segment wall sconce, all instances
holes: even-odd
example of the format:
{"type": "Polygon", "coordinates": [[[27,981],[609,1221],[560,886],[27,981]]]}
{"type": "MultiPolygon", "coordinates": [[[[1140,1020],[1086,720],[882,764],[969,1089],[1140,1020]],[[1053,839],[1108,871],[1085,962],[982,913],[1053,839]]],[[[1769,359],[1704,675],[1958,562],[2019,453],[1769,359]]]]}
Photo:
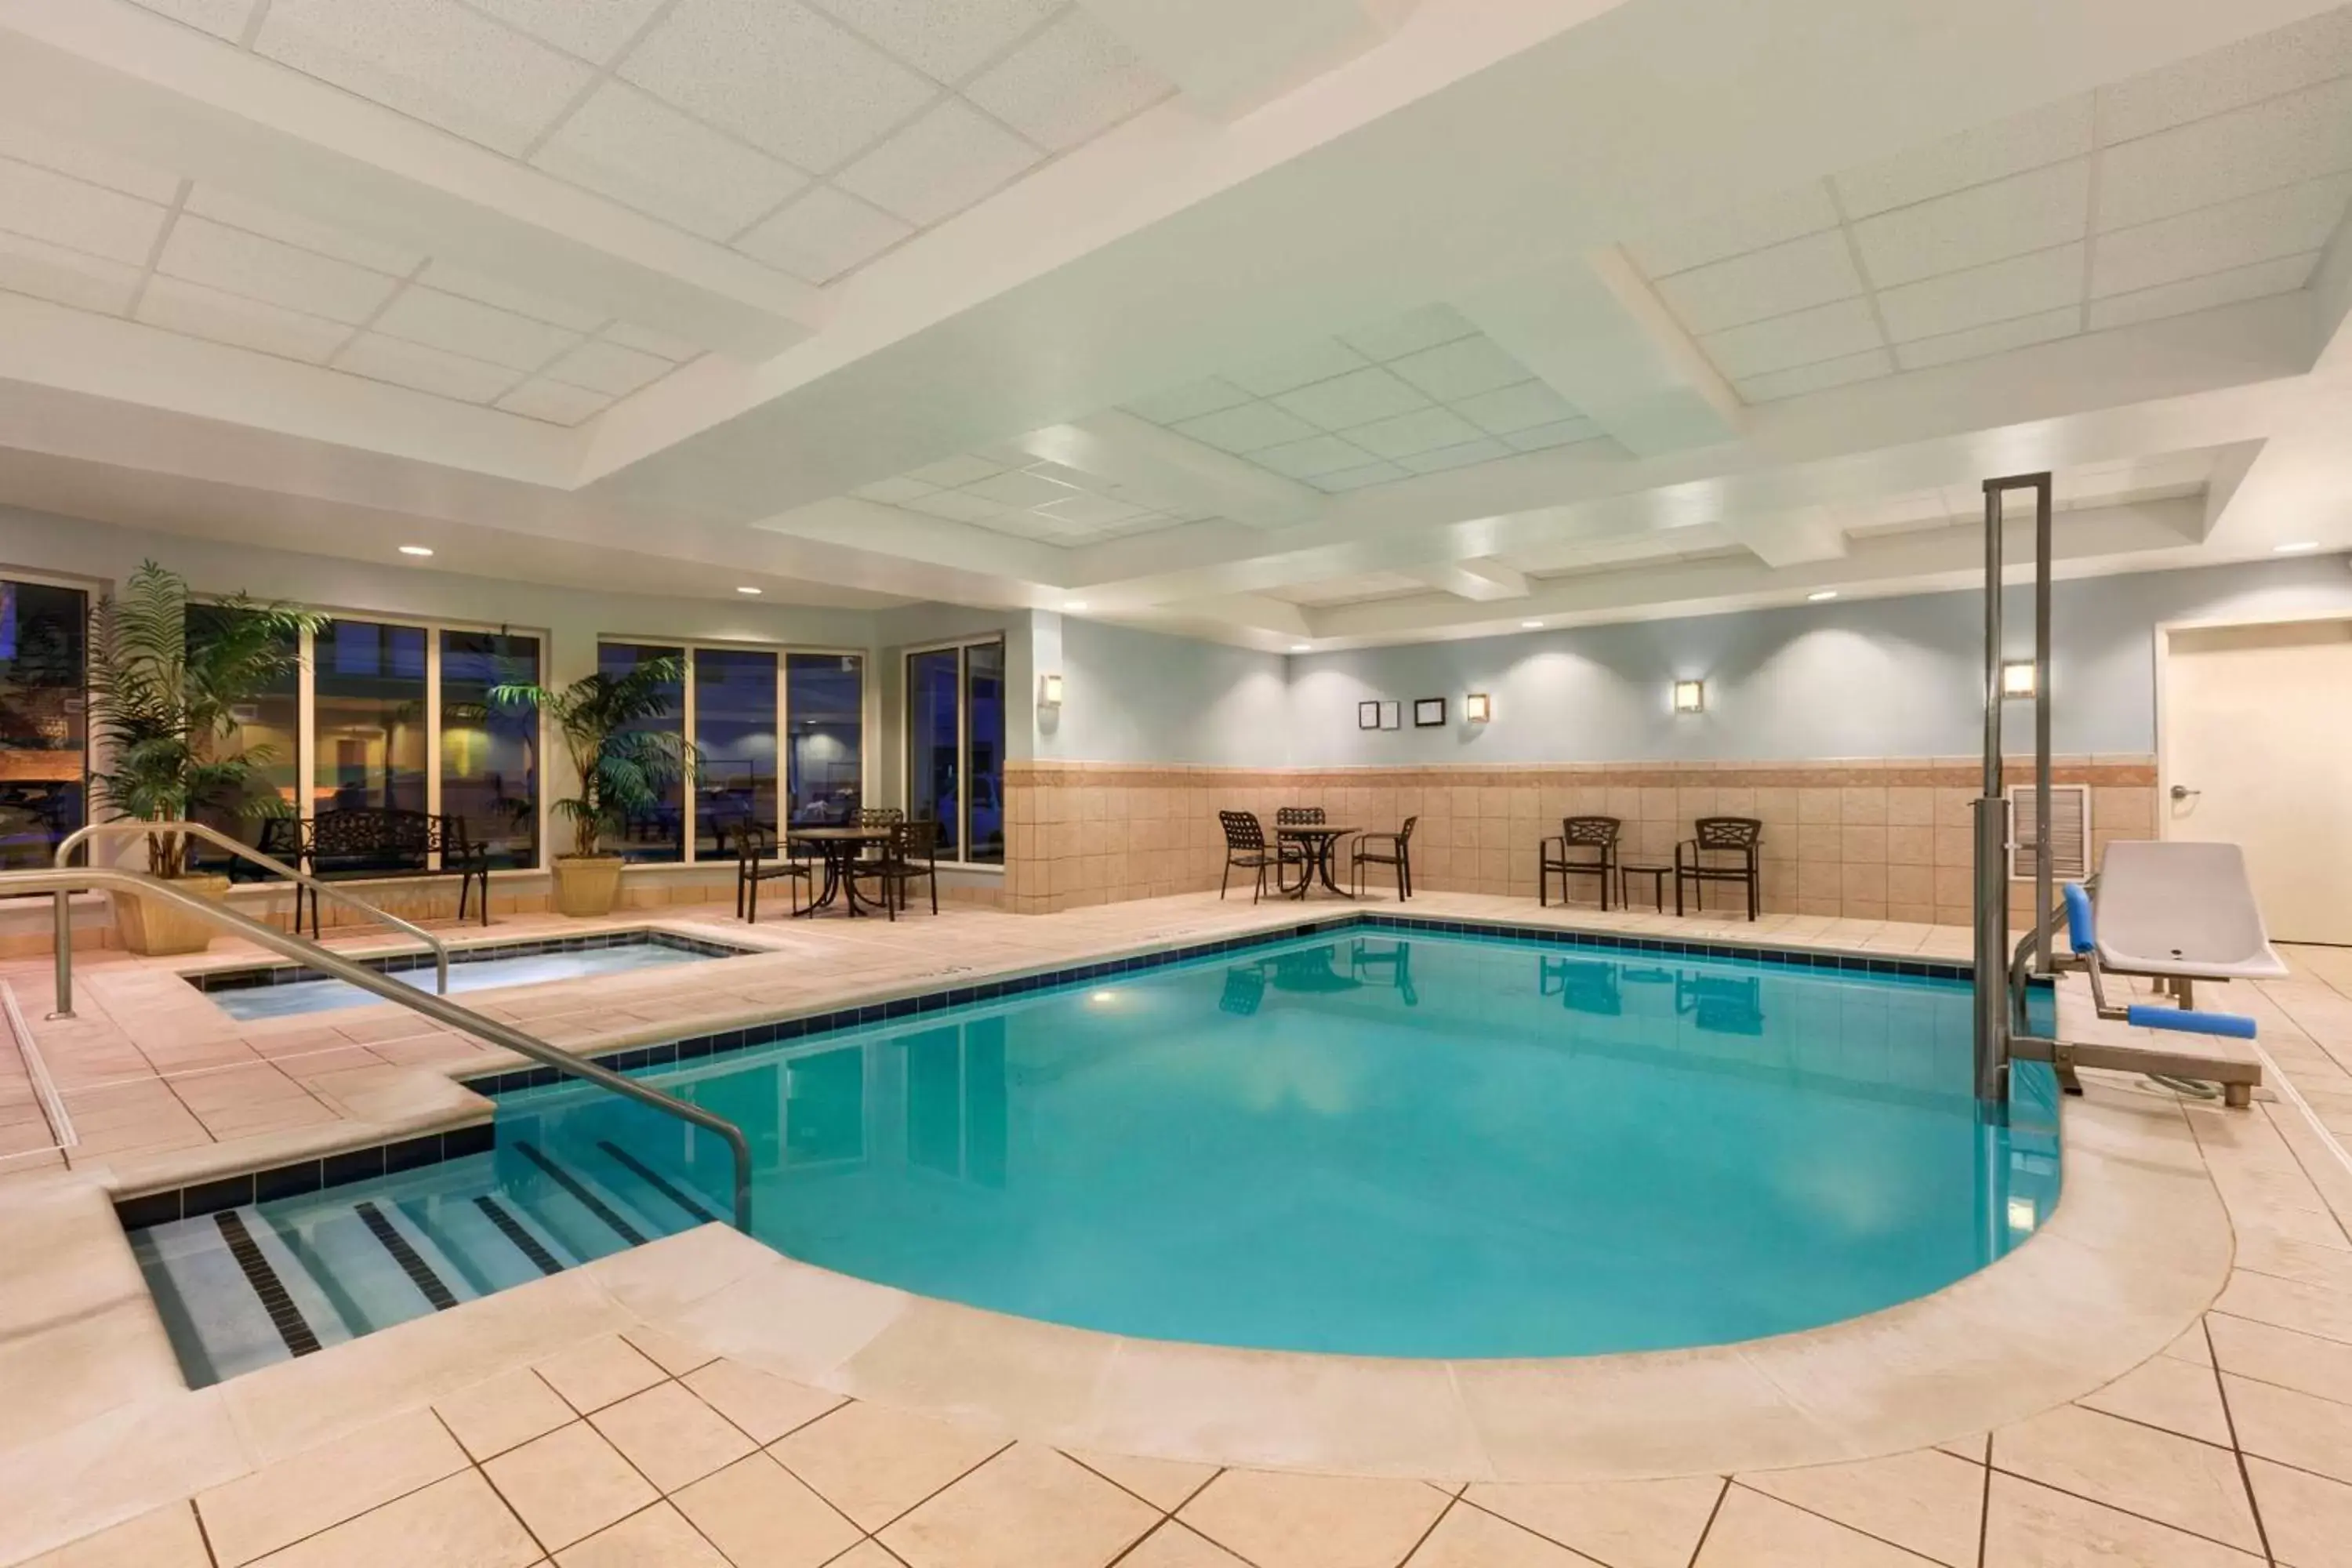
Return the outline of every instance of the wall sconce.
{"type": "Polygon", "coordinates": [[[1465,721],[1473,723],[1484,723],[1489,721],[1491,715],[1491,706],[1489,695],[1483,693],[1470,693],[1465,695],[1464,710],[1465,721]]]}
{"type": "Polygon", "coordinates": [[[2036,667],[2032,661],[2014,661],[2002,664],[2000,674],[2000,689],[2003,698],[2028,699],[2034,697],[2037,691],[2036,667]]]}
{"type": "Polygon", "coordinates": [[[1704,684],[1703,680],[1676,680],[1673,687],[1673,710],[1678,714],[1697,713],[1704,710],[1704,684]]]}
{"type": "Polygon", "coordinates": [[[1042,707],[1057,708],[1064,702],[1064,677],[1059,673],[1047,673],[1041,676],[1040,696],[1039,700],[1042,707]]]}

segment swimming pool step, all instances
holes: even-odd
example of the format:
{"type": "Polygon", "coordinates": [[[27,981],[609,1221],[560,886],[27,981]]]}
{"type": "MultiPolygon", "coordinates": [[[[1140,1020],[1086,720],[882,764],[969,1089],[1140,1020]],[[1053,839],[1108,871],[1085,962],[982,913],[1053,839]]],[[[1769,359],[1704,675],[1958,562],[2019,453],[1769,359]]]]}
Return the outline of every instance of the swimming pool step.
{"type": "Polygon", "coordinates": [[[132,1233],[133,1245],[192,1384],[200,1385],[284,1361],[559,1272],[712,1218],[709,1204],[614,1142],[551,1148],[520,1137],[494,1152],[352,1186],[178,1220],[132,1233]]]}

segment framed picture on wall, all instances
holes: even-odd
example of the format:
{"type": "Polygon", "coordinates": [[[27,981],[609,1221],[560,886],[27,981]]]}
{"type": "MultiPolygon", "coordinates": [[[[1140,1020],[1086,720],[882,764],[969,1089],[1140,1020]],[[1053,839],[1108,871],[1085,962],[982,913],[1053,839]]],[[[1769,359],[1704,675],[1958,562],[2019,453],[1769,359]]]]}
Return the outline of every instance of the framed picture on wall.
{"type": "Polygon", "coordinates": [[[1381,703],[1376,700],[1364,700],[1358,703],[1358,721],[1360,730],[1375,730],[1381,727],[1381,703]]]}
{"type": "Polygon", "coordinates": [[[1402,729],[1402,703],[1393,700],[1380,703],[1380,729],[1393,731],[1402,729]]]}
{"type": "Polygon", "coordinates": [[[1414,725],[1419,728],[1442,727],[1446,723],[1446,699],[1442,698],[1416,700],[1413,706],[1414,725]]]}

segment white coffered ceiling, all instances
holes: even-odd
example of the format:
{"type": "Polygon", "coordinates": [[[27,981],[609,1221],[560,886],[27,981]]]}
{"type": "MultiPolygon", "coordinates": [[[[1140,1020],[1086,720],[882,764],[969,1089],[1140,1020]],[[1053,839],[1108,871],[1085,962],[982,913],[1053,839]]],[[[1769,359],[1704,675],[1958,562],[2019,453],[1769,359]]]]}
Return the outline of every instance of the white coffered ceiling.
{"type": "Polygon", "coordinates": [[[537,551],[648,552],[726,594],[744,573],[827,604],[923,597],[1085,613],[1269,647],[1344,646],[1966,582],[1982,478],[2044,467],[2057,472],[2061,570],[2077,574],[2251,558],[2286,543],[2352,548],[2351,363],[2341,325],[2352,290],[2352,9],[2298,0],[1285,0],[1278,18],[1240,5],[1088,0],[0,0],[0,499],[214,533],[317,519],[312,547],[368,556],[403,516],[455,566],[511,573],[537,551]]]}

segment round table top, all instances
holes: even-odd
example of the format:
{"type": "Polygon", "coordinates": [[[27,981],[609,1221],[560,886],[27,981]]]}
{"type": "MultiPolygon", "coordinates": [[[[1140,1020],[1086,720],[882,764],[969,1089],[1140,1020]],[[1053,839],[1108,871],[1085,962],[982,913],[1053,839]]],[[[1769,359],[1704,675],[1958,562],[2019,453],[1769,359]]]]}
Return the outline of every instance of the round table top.
{"type": "Polygon", "coordinates": [[[1308,837],[1321,835],[1339,835],[1359,832],[1359,828],[1353,826],[1321,824],[1276,825],[1276,835],[1308,837]]]}
{"type": "Polygon", "coordinates": [[[887,839],[895,829],[886,826],[837,826],[797,827],[788,830],[788,839],[812,841],[879,841],[887,839]]]}

